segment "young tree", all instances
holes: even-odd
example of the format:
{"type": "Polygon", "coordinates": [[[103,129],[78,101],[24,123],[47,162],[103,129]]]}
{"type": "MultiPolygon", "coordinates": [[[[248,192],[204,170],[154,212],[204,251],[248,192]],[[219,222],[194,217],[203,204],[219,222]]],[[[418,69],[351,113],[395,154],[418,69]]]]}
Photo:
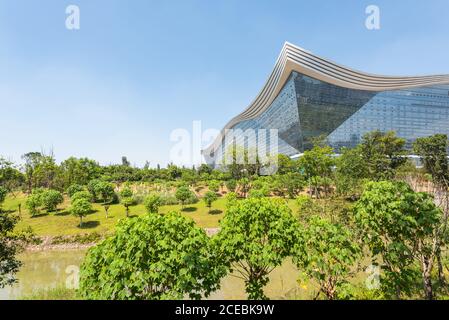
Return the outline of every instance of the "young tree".
{"type": "Polygon", "coordinates": [[[360,247],[354,240],[354,235],[346,228],[341,225],[332,223],[327,219],[316,216],[312,216],[303,230],[300,235],[301,240],[295,247],[294,261],[300,270],[301,270],[310,278],[317,282],[320,287],[315,299],[323,292],[328,300],[334,300],[337,296],[339,288],[346,283],[351,274],[351,268],[362,255],[360,247]]]}
{"type": "Polygon", "coordinates": [[[159,211],[159,209],[162,203],[161,197],[157,194],[149,194],[145,199],[144,205],[148,213],[158,213],[159,211]]]}
{"type": "Polygon", "coordinates": [[[64,199],[62,194],[58,191],[49,189],[50,190],[45,190],[41,195],[41,199],[43,207],[45,208],[47,212],[51,212],[56,211],[58,205],[62,203],[63,203],[64,199]]]}
{"type": "Polygon", "coordinates": [[[86,191],[81,191],[74,193],[71,197],[71,202],[73,202],[77,200],[78,199],[84,199],[90,202],[92,201],[92,196],[90,192],[86,191]]]}
{"type": "Polygon", "coordinates": [[[217,196],[215,192],[211,191],[207,191],[209,192],[206,192],[203,199],[206,205],[209,209],[209,213],[210,213],[211,207],[213,202],[217,200],[217,196]]]}
{"type": "Polygon", "coordinates": [[[396,136],[395,132],[392,131],[384,133],[377,130],[364,135],[360,146],[360,150],[362,155],[369,179],[377,181],[393,178],[398,168],[405,164],[407,160],[405,156],[406,154],[404,147],[405,145],[405,140],[396,136]]]}
{"type": "Polygon", "coordinates": [[[177,200],[181,202],[182,207],[183,209],[186,202],[186,201],[192,197],[192,191],[186,186],[180,186],[176,191],[175,196],[177,199],[177,200]]]}
{"type": "Polygon", "coordinates": [[[209,190],[216,193],[218,192],[220,187],[220,183],[216,180],[212,180],[208,182],[208,186],[209,190]]]}
{"type": "Polygon", "coordinates": [[[38,188],[32,190],[31,195],[28,196],[25,204],[31,216],[31,217],[35,217],[40,212],[40,208],[42,205],[42,195],[44,191],[43,189],[38,188]]]}
{"type": "Polygon", "coordinates": [[[6,198],[7,194],[7,189],[1,186],[0,187],[0,214],[2,211],[2,205],[6,198]]]}
{"type": "Polygon", "coordinates": [[[133,205],[134,205],[135,202],[133,197],[133,193],[131,189],[127,187],[123,188],[120,193],[121,198],[120,200],[123,206],[125,207],[126,211],[126,215],[128,218],[129,214],[129,207],[133,205]]]}
{"type": "Polygon", "coordinates": [[[237,182],[233,179],[227,180],[225,184],[228,191],[229,192],[235,192],[235,191],[237,187],[237,182]]]}
{"type": "Polygon", "coordinates": [[[434,295],[432,284],[432,272],[438,252],[434,234],[438,230],[441,212],[435,205],[431,197],[427,193],[414,192],[406,183],[398,182],[381,181],[368,183],[362,195],[355,208],[355,221],[359,228],[363,240],[370,250],[374,259],[380,256],[384,264],[383,269],[386,279],[381,283],[389,285],[398,299],[402,291],[410,294],[414,281],[414,263],[418,264],[421,270],[421,275],[424,291],[424,296],[428,299],[433,299],[434,295]]]}
{"type": "Polygon", "coordinates": [[[77,184],[73,184],[69,186],[66,191],[68,196],[71,197],[76,193],[84,190],[83,186],[77,184]]]}
{"type": "Polygon", "coordinates": [[[247,294],[249,299],[267,299],[262,289],[269,281],[268,274],[276,267],[282,264],[285,258],[290,255],[293,247],[297,242],[297,237],[299,226],[287,205],[282,200],[265,198],[263,199],[248,199],[231,203],[224,218],[220,224],[221,230],[213,239],[220,260],[225,261],[231,272],[235,271],[238,277],[244,280],[247,294]]]}
{"type": "Polygon", "coordinates": [[[344,148],[342,149],[341,156],[336,159],[336,178],[335,180],[337,192],[341,195],[349,196],[356,199],[360,196],[364,179],[369,178],[368,170],[362,151],[361,144],[352,149],[344,148]]]}
{"type": "Polygon", "coordinates": [[[225,274],[225,270],[214,256],[209,244],[209,239],[204,231],[196,226],[192,220],[184,218],[180,214],[172,212],[165,215],[152,214],[141,216],[135,219],[124,220],[117,227],[115,235],[89,250],[80,272],[80,292],[83,297],[89,299],[149,300],[170,299],[182,299],[187,296],[191,299],[200,299],[207,296],[219,287],[221,277],[225,274]],[[106,268],[100,266],[109,266],[106,268]]]}
{"type": "Polygon", "coordinates": [[[435,234],[435,238],[437,249],[438,270],[440,285],[444,286],[446,281],[445,280],[442,259],[442,240],[447,232],[447,228],[449,215],[449,172],[448,149],[448,138],[446,135],[439,134],[428,137],[419,138],[414,142],[413,149],[416,154],[420,156],[424,166],[425,171],[432,176],[434,187],[432,191],[436,205],[443,211],[442,219],[439,230],[435,234]]]}
{"type": "Polygon", "coordinates": [[[92,211],[92,203],[87,200],[83,198],[79,198],[72,202],[71,207],[71,213],[76,216],[80,218],[80,222],[79,227],[82,228],[83,224],[83,223],[82,219],[88,214],[92,211]]]}
{"type": "MultiPolygon", "coordinates": [[[[312,192],[318,197],[320,197],[320,188],[322,185],[323,179],[332,178],[333,173],[332,169],[335,163],[334,154],[332,148],[327,146],[325,147],[320,147],[316,146],[311,150],[305,151],[303,155],[299,158],[298,163],[299,166],[309,184],[309,191],[312,196],[312,192]]],[[[327,195],[328,191],[325,187],[325,192],[327,195]]]]}
{"type": "Polygon", "coordinates": [[[13,284],[16,280],[14,276],[21,266],[21,262],[16,258],[18,253],[20,253],[22,248],[18,236],[13,233],[15,227],[18,221],[18,217],[8,213],[0,213],[0,288],[13,284]]]}

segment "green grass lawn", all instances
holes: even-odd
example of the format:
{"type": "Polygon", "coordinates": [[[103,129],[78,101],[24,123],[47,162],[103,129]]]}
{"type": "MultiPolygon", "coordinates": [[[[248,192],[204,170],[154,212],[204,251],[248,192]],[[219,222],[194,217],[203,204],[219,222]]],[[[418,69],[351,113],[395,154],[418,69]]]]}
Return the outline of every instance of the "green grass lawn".
{"type": "MultiPolygon", "coordinates": [[[[69,209],[70,203],[67,198],[64,203],[58,207],[58,212],[46,213],[44,210],[39,216],[31,217],[25,206],[26,196],[22,195],[16,197],[8,196],[3,205],[3,210],[17,212],[19,203],[21,203],[21,220],[17,226],[18,229],[26,229],[29,225],[37,236],[53,236],[83,234],[92,232],[96,232],[101,234],[113,232],[115,226],[120,219],[126,219],[126,214],[124,206],[120,204],[111,205],[109,211],[109,217],[107,218],[102,204],[93,204],[94,212],[83,218],[83,228],[79,228],[79,218],[71,215],[69,209]]],[[[224,198],[220,198],[212,204],[211,212],[205,205],[203,201],[190,205],[186,205],[183,210],[180,205],[161,206],[160,213],[166,213],[172,211],[180,212],[185,216],[193,219],[198,226],[204,228],[215,228],[219,226],[219,221],[224,217],[226,200],[224,198]]],[[[137,205],[130,208],[130,217],[141,215],[147,213],[143,205],[137,205]]],[[[296,213],[297,209],[295,201],[290,200],[289,205],[293,212],[296,213]]]]}
{"type": "MultiPolygon", "coordinates": [[[[97,232],[101,234],[113,231],[115,226],[120,219],[126,219],[126,212],[124,206],[120,204],[111,205],[109,211],[109,217],[106,218],[105,210],[101,204],[93,204],[94,212],[83,218],[83,228],[79,228],[79,218],[70,214],[69,209],[70,204],[68,199],[59,207],[57,212],[47,213],[44,211],[39,216],[31,217],[25,206],[26,197],[19,194],[16,198],[9,196],[3,204],[3,210],[17,212],[19,203],[21,203],[21,220],[17,226],[18,229],[25,229],[30,225],[36,235],[41,236],[73,235],[84,233],[97,232]]],[[[194,220],[197,225],[203,228],[211,228],[218,227],[219,220],[223,218],[225,207],[225,200],[220,198],[213,204],[210,214],[208,209],[202,200],[192,205],[186,205],[183,210],[180,205],[163,206],[159,209],[161,213],[176,211],[180,212],[185,216],[194,220]]],[[[130,217],[141,215],[147,213],[143,205],[130,206],[130,217]]]]}

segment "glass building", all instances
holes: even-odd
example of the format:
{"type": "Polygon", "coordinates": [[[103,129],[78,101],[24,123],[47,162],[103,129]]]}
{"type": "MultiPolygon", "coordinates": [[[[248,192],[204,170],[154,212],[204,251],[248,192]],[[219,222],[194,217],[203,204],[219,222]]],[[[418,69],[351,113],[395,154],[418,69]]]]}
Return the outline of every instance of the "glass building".
{"type": "MultiPolygon", "coordinates": [[[[322,136],[337,152],[343,147],[354,147],[360,142],[363,135],[374,130],[387,131],[395,131],[398,136],[406,139],[408,149],[417,138],[440,133],[449,135],[449,76],[445,75],[414,77],[388,77],[372,75],[353,70],[318,57],[286,42],[274,69],[262,91],[248,108],[228,123],[214,143],[202,152],[208,163],[218,163],[231,142],[241,146],[256,145],[261,136],[253,133],[261,129],[276,129],[278,152],[291,156],[300,154],[311,147],[314,138],[322,136]],[[227,139],[231,131],[232,137],[227,139]]],[[[268,143],[275,141],[267,134],[268,143]]]]}

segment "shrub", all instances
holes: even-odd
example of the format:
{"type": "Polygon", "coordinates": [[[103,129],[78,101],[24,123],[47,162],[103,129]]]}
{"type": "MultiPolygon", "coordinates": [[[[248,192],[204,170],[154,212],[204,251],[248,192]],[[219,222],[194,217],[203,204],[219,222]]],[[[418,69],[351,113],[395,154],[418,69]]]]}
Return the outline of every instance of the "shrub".
{"type": "Polygon", "coordinates": [[[51,212],[56,210],[57,206],[57,205],[62,204],[64,200],[63,196],[60,191],[53,190],[49,189],[51,190],[45,190],[41,195],[41,199],[43,207],[45,208],[47,212],[51,212]]]}
{"type": "Polygon", "coordinates": [[[84,190],[83,186],[77,184],[73,184],[69,186],[66,191],[69,197],[72,197],[75,193],[80,192],[84,190]]]}
{"type": "Polygon", "coordinates": [[[79,292],[84,298],[91,299],[141,300],[180,299],[187,297],[191,299],[200,299],[207,296],[218,288],[225,271],[214,256],[209,244],[209,239],[203,230],[195,226],[193,221],[182,216],[178,213],[171,212],[166,215],[151,214],[132,219],[122,220],[117,227],[115,235],[107,239],[89,250],[81,267],[79,292]]]}
{"type": "Polygon", "coordinates": [[[159,208],[161,205],[161,198],[159,195],[155,194],[149,194],[145,199],[144,204],[146,209],[148,213],[157,213],[159,212],[159,208]]]}

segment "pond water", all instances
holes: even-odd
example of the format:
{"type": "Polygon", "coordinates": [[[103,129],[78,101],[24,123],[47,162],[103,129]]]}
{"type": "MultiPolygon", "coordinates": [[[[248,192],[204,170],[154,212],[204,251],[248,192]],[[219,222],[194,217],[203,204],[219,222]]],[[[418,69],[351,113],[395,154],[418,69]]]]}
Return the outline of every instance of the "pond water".
{"type": "MultiPolygon", "coordinates": [[[[73,286],[77,271],[85,256],[86,250],[65,250],[63,251],[46,251],[28,252],[24,253],[19,257],[23,264],[17,275],[18,283],[12,286],[0,289],[0,299],[4,300],[13,299],[18,299],[25,296],[28,296],[41,289],[52,288],[66,286],[73,286]]],[[[272,299],[300,299],[307,298],[310,294],[303,288],[298,285],[296,280],[298,276],[298,272],[295,266],[287,260],[283,265],[275,269],[270,275],[270,282],[265,288],[265,294],[272,299]]],[[[227,276],[222,281],[221,289],[210,296],[209,299],[246,299],[246,295],[244,289],[244,284],[242,280],[232,276],[227,276]]]]}

